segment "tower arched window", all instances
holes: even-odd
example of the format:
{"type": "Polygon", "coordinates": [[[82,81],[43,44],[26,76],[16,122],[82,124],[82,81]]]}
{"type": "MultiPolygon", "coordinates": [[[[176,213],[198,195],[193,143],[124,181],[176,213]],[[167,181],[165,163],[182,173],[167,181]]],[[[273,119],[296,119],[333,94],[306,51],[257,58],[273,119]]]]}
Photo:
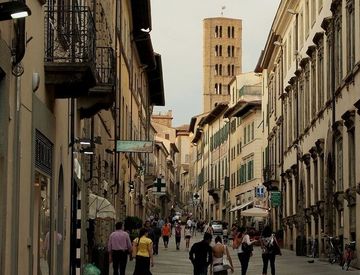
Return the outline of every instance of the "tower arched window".
{"type": "Polygon", "coordinates": [[[218,44],[217,46],[216,44],[215,49],[215,56],[218,56],[219,54],[218,44]]]}
{"type": "Polygon", "coordinates": [[[230,76],[231,74],[231,67],[229,63],[227,66],[227,75],[230,76]]]}
{"type": "Polygon", "coordinates": [[[227,56],[230,57],[231,55],[231,49],[229,45],[227,48],[227,56]]]}
{"type": "Polygon", "coordinates": [[[228,33],[228,38],[231,38],[231,28],[229,25],[227,29],[228,33]]]}
{"type": "Polygon", "coordinates": [[[218,64],[215,64],[215,75],[218,75],[219,72],[219,68],[218,64]]]}
{"type": "Polygon", "coordinates": [[[232,66],[232,75],[233,77],[235,73],[234,69],[235,69],[233,64],[232,66]]]}
{"type": "Polygon", "coordinates": [[[219,29],[219,36],[221,39],[222,35],[222,26],[220,26],[219,29]]]}
{"type": "Polygon", "coordinates": [[[233,58],[234,56],[234,51],[235,47],[233,45],[231,48],[231,54],[233,58]]]}
{"type": "Polygon", "coordinates": [[[219,56],[222,56],[222,45],[220,45],[219,48],[219,56]]]}
{"type": "Polygon", "coordinates": [[[218,92],[218,84],[216,82],[214,92],[216,95],[218,92]]]}
{"type": "Polygon", "coordinates": [[[222,73],[222,64],[219,64],[219,74],[221,77],[222,73]]]}
{"type": "Polygon", "coordinates": [[[234,34],[235,30],[233,26],[232,29],[232,37],[233,39],[235,35],[234,34]]]}
{"type": "Polygon", "coordinates": [[[219,36],[219,29],[217,25],[215,28],[215,38],[218,38],[219,36]]]}

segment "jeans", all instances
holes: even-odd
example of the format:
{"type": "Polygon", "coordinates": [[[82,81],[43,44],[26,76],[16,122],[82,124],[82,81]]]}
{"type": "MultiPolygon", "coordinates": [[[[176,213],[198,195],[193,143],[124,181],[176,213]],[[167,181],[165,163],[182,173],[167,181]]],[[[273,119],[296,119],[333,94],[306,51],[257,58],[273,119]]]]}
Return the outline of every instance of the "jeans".
{"type": "Polygon", "coordinates": [[[126,268],[128,251],[116,250],[112,250],[112,256],[114,273],[112,274],[117,275],[125,275],[125,270],[126,268]]]}
{"type": "Polygon", "coordinates": [[[247,271],[250,258],[250,254],[248,253],[238,253],[238,257],[241,264],[241,273],[242,275],[246,275],[246,273],[247,271]]]}
{"type": "Polygon", "coordinates": [[[274,275],[275,275],[275,254],[264,253],[263,255],[262,253],[263,265],[263,274],[267,274],[267,271],[268,263],[270,260],[271,274],[274,275]]]}

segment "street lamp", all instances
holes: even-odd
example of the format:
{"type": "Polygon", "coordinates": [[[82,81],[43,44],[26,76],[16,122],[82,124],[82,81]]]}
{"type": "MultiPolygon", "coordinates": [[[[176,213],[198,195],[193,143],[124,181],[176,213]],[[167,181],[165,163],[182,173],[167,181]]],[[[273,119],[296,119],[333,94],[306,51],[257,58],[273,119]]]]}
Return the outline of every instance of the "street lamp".
{"type": "Polygon", "coordinates": [[[23,18],[31,15],[31,11],[28,7],[24,2],[15,1],[12,1],[8,2],[0,3],[0,21],[23,18]]]}

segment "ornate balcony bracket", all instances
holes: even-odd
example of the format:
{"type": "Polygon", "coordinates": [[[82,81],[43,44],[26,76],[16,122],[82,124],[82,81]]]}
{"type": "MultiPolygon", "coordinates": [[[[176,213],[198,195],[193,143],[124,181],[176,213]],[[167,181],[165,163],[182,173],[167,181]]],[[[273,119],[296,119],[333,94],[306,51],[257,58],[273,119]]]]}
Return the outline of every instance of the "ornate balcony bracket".
{"type": "Polygon", "coordinates": [[[317,211],[320,217],[324,217],[325,211],[325,201],[321,201],[323,200],[319,201],[316,203],[317,209],[317,211]]]}
{"type": "Polygon", "coordinates": [[[347,111],[341,116],[344,121],[344,125],[346,126],[348,131],[352,130],[354,128],[355,124],[355,110],[350,110],[348,111],[347,111]]]}
{"type": "Polygon", "coordinates": [[[360,114],[360,100],[359,100],[353,105],[357,108],[357,112],[359,116],[360,114]]]}
{"type": "Polygon", "coordinates": [[[311,147],[309,151],[310,155],[313,160],[316,160],[318,156],[317,154],[317,150],[316,146],[312,146],[314,147],[311,147]]]}
{"type": "Polygon", "coordinates": [[[342,133],[343,121],[341,120],[339,120],[335,122],[334,123],[332,126],[333,131],[335,136],[340,136],[342,133]]]}
{"type": "Polygon", "coordinates": [[[310,165],[310,157],[311,157],[309,153],[307,153],[302,156],[301,161],[303,161],[307,167],[310,165]]]}
{"type": "Polygon", "coordinates": [[[347,207],[351,207],[355,205],[356,205],[356,188],[354,187],[350,187],[352,188],[348,188],[345,192],[344,194],[344,198],[348,203],[347,207]]]}
{"type": "Polygon", "coordinates": [[[297,176],[298,166],[295,164],[291,166],[291,168],[286,170],[287,173],[289,173],[289,175],[294,175],[295,177],[297,176]]]}
{"type": "Polygon", "coordinates": [[[311,208],[310,207],[308,208],[304,208],[304,212],[305,222],[307,223],[311,222],[311,213],[312,215],[311,210],[311,208]]]}
{"type": "Polygon", "coordinates": [[[319,210],[317,205],[315,204],[316,205],[311,205],[310,210],[311,208],[311,214],[316,220],[319,216],[319,210]]]}
{"type": "Polygon", "coordinates": [[[342,191],[338,191],[333,194],[334,200],[334,204],[335,208],[339,211],[342,211],[344,208],[344,192],[342,191]]]}
{"type": "Polygon", "coordinates": [[[316,146],[318,155],[320,155],[320,156],[324,154],[324,139],[319,139],[315,142],[316,146]]]}

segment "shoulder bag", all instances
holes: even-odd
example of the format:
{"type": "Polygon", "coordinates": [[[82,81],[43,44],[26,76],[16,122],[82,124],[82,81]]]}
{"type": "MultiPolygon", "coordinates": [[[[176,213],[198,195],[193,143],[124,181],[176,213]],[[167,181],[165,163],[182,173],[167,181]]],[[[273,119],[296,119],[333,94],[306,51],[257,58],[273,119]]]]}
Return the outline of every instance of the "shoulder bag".
{"type": "Polygon", "coordinates": [[[231,265],[229,260],[228,259],[226,249],[227,249],[224,245],[224,250],[222,262],[223,264],[223,268],[224,270],[231,269],[231,265]]]}

